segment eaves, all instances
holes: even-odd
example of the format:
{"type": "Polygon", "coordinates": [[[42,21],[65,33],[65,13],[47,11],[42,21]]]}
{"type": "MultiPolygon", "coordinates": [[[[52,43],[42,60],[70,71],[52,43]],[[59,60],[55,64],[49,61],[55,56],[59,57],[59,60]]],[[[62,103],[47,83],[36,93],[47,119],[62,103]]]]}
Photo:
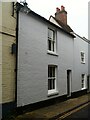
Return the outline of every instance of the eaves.
{"type": "MultiPolygon", "coordinates": [[[[55,27],[59,30],[72,37],[72,38],[76,38],[75,37],[72,33],[68,32],[56,25],[45,18],[31,10],[30,11],[27,15],[32,15],[36,17],[44,22],[45,22],[53,26],[54,27],[55,27]]],[[[25,7],[19,3],[17,3],[17,4],[20,8],[25,7]]]]}

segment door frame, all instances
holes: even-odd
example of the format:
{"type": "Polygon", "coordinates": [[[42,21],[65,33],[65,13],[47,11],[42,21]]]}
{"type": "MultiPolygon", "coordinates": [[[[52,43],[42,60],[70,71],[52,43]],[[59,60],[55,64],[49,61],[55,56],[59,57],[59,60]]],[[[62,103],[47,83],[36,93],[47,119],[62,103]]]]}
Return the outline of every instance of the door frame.
{"type": "Polygon", "coordinates": [[[90,92],[90,75],[88,75],[87,78],[87,92],[90,92]]]}

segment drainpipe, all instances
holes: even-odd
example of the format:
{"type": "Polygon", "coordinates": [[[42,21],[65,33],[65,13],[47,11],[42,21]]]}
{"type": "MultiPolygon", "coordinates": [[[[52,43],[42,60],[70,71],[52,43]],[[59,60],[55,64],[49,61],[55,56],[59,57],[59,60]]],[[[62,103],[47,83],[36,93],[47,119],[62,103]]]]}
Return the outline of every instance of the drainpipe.
{"type": "Polygon", "coordinates": [[[22,4],[24,5],[23,6],[18,3],[16,3],[16,75],[15,88],[15,102],[17,107],[17,81],[18,67],[18,37],[19,23],[19,11],[21,11],[25,13],[26,14],[27,14],[31,11],[30,10],[28,7],[26,2],[22,4]]]}
{"type": "Polygon", "coordinates": [[[17,107],[17,80],[18,66],[18,32],[19,26],[18,28],[19,24],[19,8],[20,10],[19,5],[20,4],[16,3],[16,67],[15,72],[16,70],[16,75],[15,88],[15,103],[17,107]]]}

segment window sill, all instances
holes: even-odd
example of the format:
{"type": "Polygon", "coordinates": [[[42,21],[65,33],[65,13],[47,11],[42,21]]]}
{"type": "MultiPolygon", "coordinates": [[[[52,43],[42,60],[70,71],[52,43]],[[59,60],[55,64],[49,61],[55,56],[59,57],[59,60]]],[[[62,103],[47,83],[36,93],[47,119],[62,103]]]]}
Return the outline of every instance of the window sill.
{"type": "Polygon", "coordinates": [[[59,93],[58,91],[54,91],[56,92],[48,93],[48,97],[56,95],[60,94],[59,93]]]}
{"type": "Polygon", "coordinates": [[[81,88],[81,90],[85,90],[87,88],[81,88]]]}
{"type": "Polygon", "coordinates": [[[81,64],[85,64],[85,62],[81,62],[81,64]]]}
{"type": "Polygon", "coordinates": [[[58,54],[52,51],[47,50],[47,54],[53,55],[54,56],[58,56],[58,54]]]}

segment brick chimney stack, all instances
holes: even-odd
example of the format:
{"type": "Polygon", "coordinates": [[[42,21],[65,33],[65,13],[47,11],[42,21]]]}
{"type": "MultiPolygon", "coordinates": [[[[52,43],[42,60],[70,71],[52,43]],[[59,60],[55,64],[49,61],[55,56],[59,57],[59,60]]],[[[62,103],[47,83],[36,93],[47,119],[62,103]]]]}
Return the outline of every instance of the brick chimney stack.
{"type": "Polygon", "coordinates": [[[55,16],[56,19],[61,21],[63,24],[67,25],[67,12],[65,11],[65,7],[63,6],[61,6],[61,11],[57,6],[55,16]]]}

